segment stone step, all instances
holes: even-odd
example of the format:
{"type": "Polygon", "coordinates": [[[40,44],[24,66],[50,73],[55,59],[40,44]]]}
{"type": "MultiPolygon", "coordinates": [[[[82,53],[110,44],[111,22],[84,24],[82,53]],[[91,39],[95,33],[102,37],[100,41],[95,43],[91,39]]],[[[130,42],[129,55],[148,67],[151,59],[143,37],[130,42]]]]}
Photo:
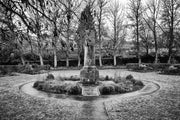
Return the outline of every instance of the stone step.
{"type": "Polygon", "coordinates": [[[99,86],[81,86],[82,88],[82,95],[85,96],[99,96],[100,94],[98,87],[99,86]]]}

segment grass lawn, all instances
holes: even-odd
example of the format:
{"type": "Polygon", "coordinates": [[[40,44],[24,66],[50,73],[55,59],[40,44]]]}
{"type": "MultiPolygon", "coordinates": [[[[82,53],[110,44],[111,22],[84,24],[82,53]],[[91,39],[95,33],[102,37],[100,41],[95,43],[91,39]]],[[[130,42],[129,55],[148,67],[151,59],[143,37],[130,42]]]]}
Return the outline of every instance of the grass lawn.
{"type": "MultiPolygon", "coordinates": [[[[100,70],[100,75],[106,75],[113,76],[116,71],[120,72],[122,76],[127,76],[125,75],[132,74],[136,79],[143,80],[147,80],[151,81],[156,82],[161,86],[160,90],[152,94],[139,96],[130,97],[126,96],[122,98],[123,97],[108,97],[100,100],[96,99],[92,101],[82,100],[76,100],[68,98],[61,99],[51,98],[44,98],[34,97],[26,94],[19,90],[19,86],[25,83],[38,79],[42,79],[44,75],[31,75],[21,74],[18,76],[12,76],[0,77],[0,120],[5,120],[3,119],[12,120],[16,119],[21,120],[42,120],[60,120],[58,119],[67,120],[83,120],[88,119],[97,120],[110,118],[113,120],[141,120],[153,119],[161,120],[159,119],[176,120],[180,120],[180,76],[176,76],[160,75],[154,72],[150,73],[142,73],[132,72],[124,70],[110,70],[100,70]],[[108,114],[103,114],[106,112],[108,114]]],[[[79,71],[75,70],[76,71],[71,70],[69,71],[57,71],[51,72],[55,75],[70,75],[79,74],[79,71]]]]}
{"type": "Polygon", "coordinates": [[[180,120],[180,76],[159,75],[155,73],[135,73],[135,72],[131,74],[135,75],[138,78],[143,78],[144,80],[155,81],[153,82],[158,82],[160,86],[160,90],[155,93],[149,95],[133,97],[129,98],[128,97],[120,100],[116,100],[110,101],[105,102],[106,107],[108,112],[111,119],[116,120],[167,120],[180,120]]]}
{"type": "Polygon", "coordinates": [[[55,99],[45,99],[33,97],[26,94],[25,94],[19,90],[19,85],[23,84],[23,83],[35,80],[35,78],[39,78],[39,76],[38,75],[34,76],[28,75],[19,75],[21,76],[1,77],[0,80],[0,120],[9,119],[7,120],[12,120],[16,119],[21,120],[35,120],[40,119],[45,120],[49,119],[54,120],[58,120],[61,118],[67,120],[73,120],[75,119],[79,109],[79,103],[74,101],[69,100],[67,103],[65,100],[55,99]]]}

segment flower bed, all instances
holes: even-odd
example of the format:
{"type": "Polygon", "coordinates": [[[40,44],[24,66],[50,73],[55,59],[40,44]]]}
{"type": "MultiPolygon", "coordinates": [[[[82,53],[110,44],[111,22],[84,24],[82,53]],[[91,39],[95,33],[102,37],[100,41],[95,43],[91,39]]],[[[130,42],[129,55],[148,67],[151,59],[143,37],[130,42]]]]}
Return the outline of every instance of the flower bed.
{"type": "Polygon", "coordinates": [[[39,90],[52,93],[63,94],[76,95],[80,95],[82,91],[81,87],[76,83],[68,83],[60,81],[54,80],[52,81],[36,81],[33,86],[35,88],[38,90],[39,90]]]}
{"type": "MultiPolygon", "coordinates": [[[[62,94],[77,95],[81,95],[82,91],[82,89],[79,84],[80,78],[77,76],[63,77],[58,77],[56,80],[55,78],[52,74],[48,74],[48,76],[42,81],[36,81],[33,86],[35,88],[38,90],[39,90],[52,93],[62,94]]],[[[99,78],[99,90],[102,96],[103,95],[118,94],[130,92],[135,91],[141,89],[144,85],[141,81],[135,80],[132,75],[129,75],[125,77],[127,78],[121,78],[120,76],[116,76],[113,78],[108,76],[102,77],[99,78]]]]}
{"type": "Polygon", "coordinates": [[[140,90],[144,85],[141,81],[137,80],[134,79],[132,75],[129,75],[125,78],[118,77],[113,79],[114,81],[114,83],[106,84],[101,84],[99,88],[99,90],[102,96],[103,95],[118,94],[124,93],[131,92],[138,90],[140,90]]]}

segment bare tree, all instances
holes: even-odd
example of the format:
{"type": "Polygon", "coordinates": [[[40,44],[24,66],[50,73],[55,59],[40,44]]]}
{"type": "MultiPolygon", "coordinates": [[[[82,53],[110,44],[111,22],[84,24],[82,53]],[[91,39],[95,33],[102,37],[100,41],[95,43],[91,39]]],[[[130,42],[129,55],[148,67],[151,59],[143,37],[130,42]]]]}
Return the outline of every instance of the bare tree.
{"type": "Polygon", "coordinates": [[[128,19],[129,17],[132,22],[132,25],[135,31],[134,32],[134,33],[136,37],[136,43],[137,51],[138,63],[141,64],[141,61],[140,48],[139,32],[140,29],[139,28],[141,24],[142,20],[142,14],[143,16],[142,11],[143,13],[142,1],[140,0],[129,0],[130,2],[129,6],[130,12],[128,15],[128,19]]]}
{"type": "Polygon", "coordinates": [[[155,59],[154,63],[157,63],[158,61],[158,46],[157,35],[157,31],[158,23],[157,23],[159,19],[160,13],[160,0],[151,0],[146,4],[147,6],[147,11],[144,13],[146,13],[146,17],[148,18],[144,18],[144,19],[151,31],[152,31],[155,45],[155,59]]]}
{"type": "Polygon", "coordinates": [[[98,36],[99,50],[99,65],[102,66],[102,31],[103,23],[102,25],[104,15],[106,11],[104,10],[106,5],[107,5],[107,1],[105,0],[98,0],[97,5],[98,9],[97,7],[97,12],[96,13],[98,24],[97,22],[98,26],[98,36]]]}
{"type": "Polygon", "coordinates": [[[75,35],[72,33],[75,33],[72,28],[73,27],[72,23],[73,25],[72,21],[74,18],[75,16],[78,20],[79,18],[79,17],[77,13],[82,3],[82,0],[59,0],[59,1],[63,6],[64,14],[66,15],[65,18],[67,19],[64,19],[65,30],[63,31],[65,31],[64,34],[65,32],[64,36],[66,39],[66,48],[65,46],[66,54],[66,65],[68,68],[69,64],[69,57],[72,41],[72,35],[75,35]]]}
{"type": "Polygon", "coordinates": [[[168,31],[168,37],[167,35],[168,43],[168,57],[169,55],[168,63],[171,63],[171,60],[173,56],[174,41],[175,39],[174,35],[177,29],[177,26],[179,26],[180,20],[178,14],[179,16],[180,1],[178,0],[165,0],[163,1],[162,2],[162,23],[164,27],[165,25],[165,31],[168,31]]]}
{"type": "Polygon", "coordinates": [[[59,8],[63,7],[62,6],[59,1],[60,0],[53,0],[51,1],[47,1],[46,4],[47,8],[46,9],[49,19],[50,17],[52,21],[49,22],[46,27],[48,27],[52,29],[49,31],[53,31],[51,32],[52,38],[52,45],[54,57],[54,67],[57,67],[57,57],[58,45],[59,47],[61,42],[60,41],[61,39],[60,38],[62,35],[64,22],[63,24],[63,10],[59,8]]]}
{"type": "Polygon", "coordinates": [[[122,6],[120,6],[120,4],[116,1],[110,5],[108,12],[108,19],[110,22],[110,24],[113,30],[112,35],[111,37],[110,35],[111,42],[110,40],[111,48],[113,52],[114,65],[117,65],[116,59],[117,55],[117,53],[120,49],[121,45],[122,46],[125,39],[126,34],[126,30],[123,24],[123,19],[124,15],[122,6]]]}
{"type": "Polygon", "coordinates": [[[26,28],[31,31],[31,34],[35,34],[37,37],[38,54],[39,56],[41,66],[42,65],[44,64],[43,61],[42,53],[43,49],[43,44],[44,44],[43,40],[43,36],[44,36],[42,32],[42,25],[45,20],[45,18],[49,20],[51,19],[46,15],[44,10],[45,8],[45,1],[43,0],[40,1],[36,0],[31,1],[29,0],[25,0],[27,1],[22,0],[18,1],[12,0],[4,1],[6,0],[0,0],[0,3],[1,7],[5,8],[7,12],[11,12],[15,15],[16,19],[19,19],[22,25],[22,27],[26,28]],[[7,5],[6,2],[12,5],[12,6],[7,5]]]}
{"type": "Polygon", "coordinates": [[[45,13],[43,9],[45,8],[45,1],[43,0],[18,0],[20,1],[12,0],[0,0],[0,4],[2,8],[5,8],[7,12],[12,12],[15,16],[16,14],[16,17],[20,19],[23,23],[30,31],[34,33],[35,31],[34,26],[32,26],[32,22],[29,15],[29,12],[26,12],[30,10],[30,9],[35,11],[39,13],[42,17],[43,16],[50,21],[52,20],[45,14],[45,13]],[[11,4],[11,6],[7,5],[10,4],[11,4]],[[38,6],[37,4],[38,2],[38,6]],[[7,3],[9,4],[6,4],[7,3]]]}
{"type": "Polygon", "coordinates": [[[149,49],[151,49],[153,45],[152,44],[152,36],[151,31],[147,24],[143,22],[143,23],[140,28],[140,34],[141,42],[142,48],[143,46],[146,50],[146,56],[150,55],[149,54],[149,49]]]}
{"type": "MultiPolygon", "coordinates": [[[[36,36],[36,40],[37,44],[38,54],[40,62],[40,65],[44,65],[43,58],[43,49],[44,45],[43,36],[43,24],[44,20],[42,15],[37,11],[33,9],[30,9],[29,13],[30,11],[31,13],[31,19],[30,17],[31,25],[32,25],[34,29],[34,33],[36,36]]],[[[38,10],[40,6],[38,5],[41,5],[37,3],[39,2],[35,2],[36,7],[38,10]]]]}
{"type": "MultiPolygon", "coordinates": [[[[28,42],[27,37],[28,36],[24,31],[24,30],[18,28],[21,27],[21,22],[17,20],[14,20],[15,14],[14,15],[12,11],[5,11],[7,10],[3,7],[1,7],[0,18],[0,22],[1,28],[0,32],[1,40],[0,38],[1,43],[10,49],[9,47],[13,48],[13,50],[12,52],[16,54],[20,57],[22,64],[25,65],[25,61],[23,55],[24,55],[24,51],[25,47],[24,48],[25,39],[27,43],[27,40],[28,42]]],[[[10,2],[6,1],[6,2],[3,3],[11,8],[13,4],[10,2]]]]}

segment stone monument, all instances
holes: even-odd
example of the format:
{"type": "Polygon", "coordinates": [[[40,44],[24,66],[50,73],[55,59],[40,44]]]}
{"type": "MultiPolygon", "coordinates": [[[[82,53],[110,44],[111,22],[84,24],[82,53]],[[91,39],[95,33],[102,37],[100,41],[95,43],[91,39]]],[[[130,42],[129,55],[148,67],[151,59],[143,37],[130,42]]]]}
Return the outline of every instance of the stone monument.
{"type": "Polygon", "coordinates": [[[93,16],[91,10],[91,8],[88,4],[81,14],[81,18],[80,25],[82,22],[81,28],[83,32],[83,37],[84,57],[84,65],[80,72],[80,77],[82,84],[97,84],[97,82],[99,78],[99,72],[96,67],[95,64],[95,51],[96,37],[96,33],[93,20],[93,16]]]}

